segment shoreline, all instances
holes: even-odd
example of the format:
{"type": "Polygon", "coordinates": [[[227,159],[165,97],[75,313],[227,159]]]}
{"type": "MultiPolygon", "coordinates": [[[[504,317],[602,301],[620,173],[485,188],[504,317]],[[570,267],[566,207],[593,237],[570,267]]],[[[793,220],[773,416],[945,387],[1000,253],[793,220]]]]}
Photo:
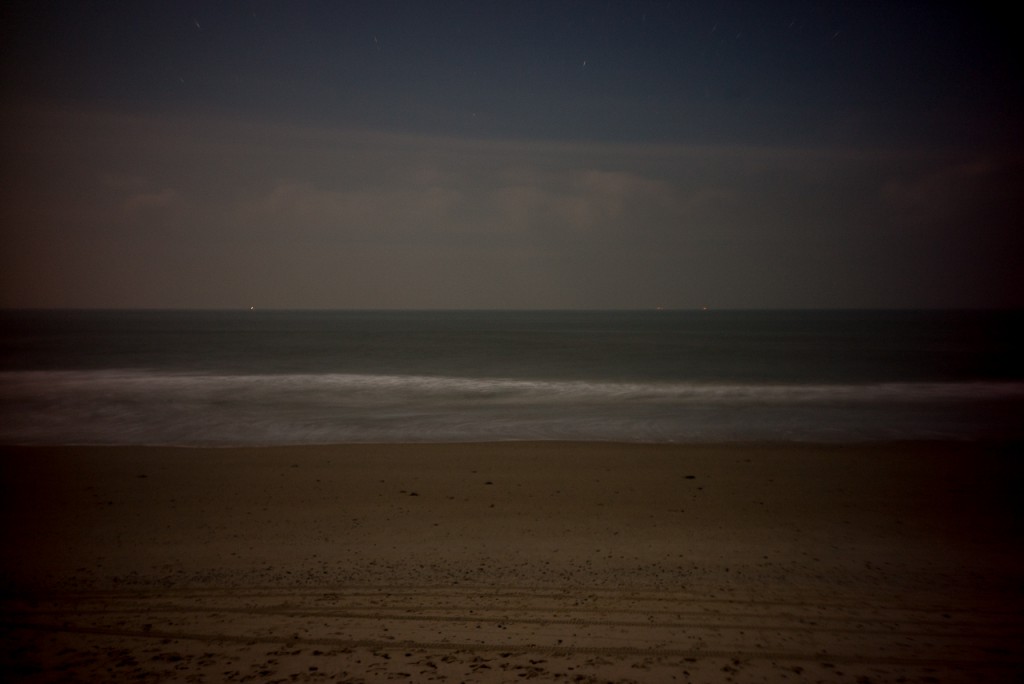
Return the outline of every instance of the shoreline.
{"type": "Polygon", "coordinates": [[[616,681],[666,681],[683,670],[713,678],[731,666],[735,681],[774,681],[823,668],[823,662],[878,682],[939,672],[939,681],[1007,681],[1024,670],[1022,593],[1024,520],[1017,511],[1020,445],[965,442],[665,444],[525,441],[440,444],[356,444],[263,448],[87,447],[2,447],[4,613],[25,673],[67,665],[71,654],[95,654],[76,670],[84,680],[117,664],[115,643],[127,643],[134,669],[170,679],[189,673],[216,679],[227,670],[263,667],[313,682],[317,673],[370,681],[427,673],[459,681],[512,681],[525,672],[552,682],[558,673],[616,681]],[[177,653],[178,661],[152,660],[163,652],[177,653]]]}
{"type": "Polygon", "coordinates": [[[261,451],[265,450],[344,449],[367,447],[395,447],[399,448],[491,446],[514,445],[565,447],[607,446],[651,448],[660,447],[679,449],[722,448],[736,449],[815,448],[827,449],[846,448],[956,447],[960,446],[985,450],[1000,449],[1024,449],[1024,439],[994,437],[934,438],[905,438],[846,440],[795,440],[777,439],[723,440],[719,439],[668,441],[640,441],[617,439],[491,439],[423,441],[345,441],[268,444],[211,444],[64,442],[20,442],[0,443],[0,459],[6,452],[25,450],[131,449],[148,450],[207,450],[211,451],[242,450],[261,451]]]}

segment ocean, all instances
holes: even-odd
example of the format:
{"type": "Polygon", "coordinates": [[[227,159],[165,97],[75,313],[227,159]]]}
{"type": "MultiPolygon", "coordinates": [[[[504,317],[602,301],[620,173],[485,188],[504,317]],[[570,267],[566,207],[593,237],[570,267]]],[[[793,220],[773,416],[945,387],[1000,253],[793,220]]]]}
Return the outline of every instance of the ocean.
{"type": "Polygon", "coordinates": [[[580,440],[636,442],[856,442],[913,439],[968,440],[1019,440],[1024,434],[1024,313],[1001,311],[256,311],[0,311],[0,443],[225,446],[316,444],[350,442],[455,442],[501,440],[580,440]]]}

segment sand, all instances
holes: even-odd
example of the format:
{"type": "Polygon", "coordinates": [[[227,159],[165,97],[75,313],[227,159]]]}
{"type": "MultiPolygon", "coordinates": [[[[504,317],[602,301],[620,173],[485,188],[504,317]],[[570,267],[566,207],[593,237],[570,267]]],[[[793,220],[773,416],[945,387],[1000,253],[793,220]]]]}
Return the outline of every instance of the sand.
{"type": "Polygon", "coordinates": [[[3,667],[6,679],[18,681],[309,682],[313,681],[582,682],[1010,682],[1024,677],[1023,521],[1013,501],[1020,491],[1020,448],[972,444],[804,445],[637,445],[554,443],[499,443],[446,445],[353,445],[251,449],[7,447],[0,454],[3,495],[3,667]]]}

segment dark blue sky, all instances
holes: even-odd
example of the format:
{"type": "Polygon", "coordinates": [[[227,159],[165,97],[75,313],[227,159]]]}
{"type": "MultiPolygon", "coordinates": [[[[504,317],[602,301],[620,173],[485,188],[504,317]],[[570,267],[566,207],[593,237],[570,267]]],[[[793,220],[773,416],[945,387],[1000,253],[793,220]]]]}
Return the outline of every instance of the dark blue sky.
{"type": "Polygon", "coordinates": [[[3,212],[0,304],[8,306],[317,307],[588,307],[1021,306],[1024,286],[1017,264],[1021,254],[1021,75],[1009,35],[1010,15],[973,6],[932,3],[725,2],[89,3],[7,3],[3,11],[3,212]]]}

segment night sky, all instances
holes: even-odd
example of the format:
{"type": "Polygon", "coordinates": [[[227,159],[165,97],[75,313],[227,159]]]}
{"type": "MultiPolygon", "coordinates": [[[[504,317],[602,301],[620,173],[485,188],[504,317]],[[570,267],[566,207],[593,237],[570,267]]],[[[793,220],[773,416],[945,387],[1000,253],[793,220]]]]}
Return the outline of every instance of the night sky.
{"type": "Polygon", "coordinates": [[[2,97],[0,104],[0,307],[343,308],[627,308],[1024,307],[1022,76],[1009,10],[986,9],[986,3],[896,2],[36,2],[5,2],[0,10],[2,97]]]}

